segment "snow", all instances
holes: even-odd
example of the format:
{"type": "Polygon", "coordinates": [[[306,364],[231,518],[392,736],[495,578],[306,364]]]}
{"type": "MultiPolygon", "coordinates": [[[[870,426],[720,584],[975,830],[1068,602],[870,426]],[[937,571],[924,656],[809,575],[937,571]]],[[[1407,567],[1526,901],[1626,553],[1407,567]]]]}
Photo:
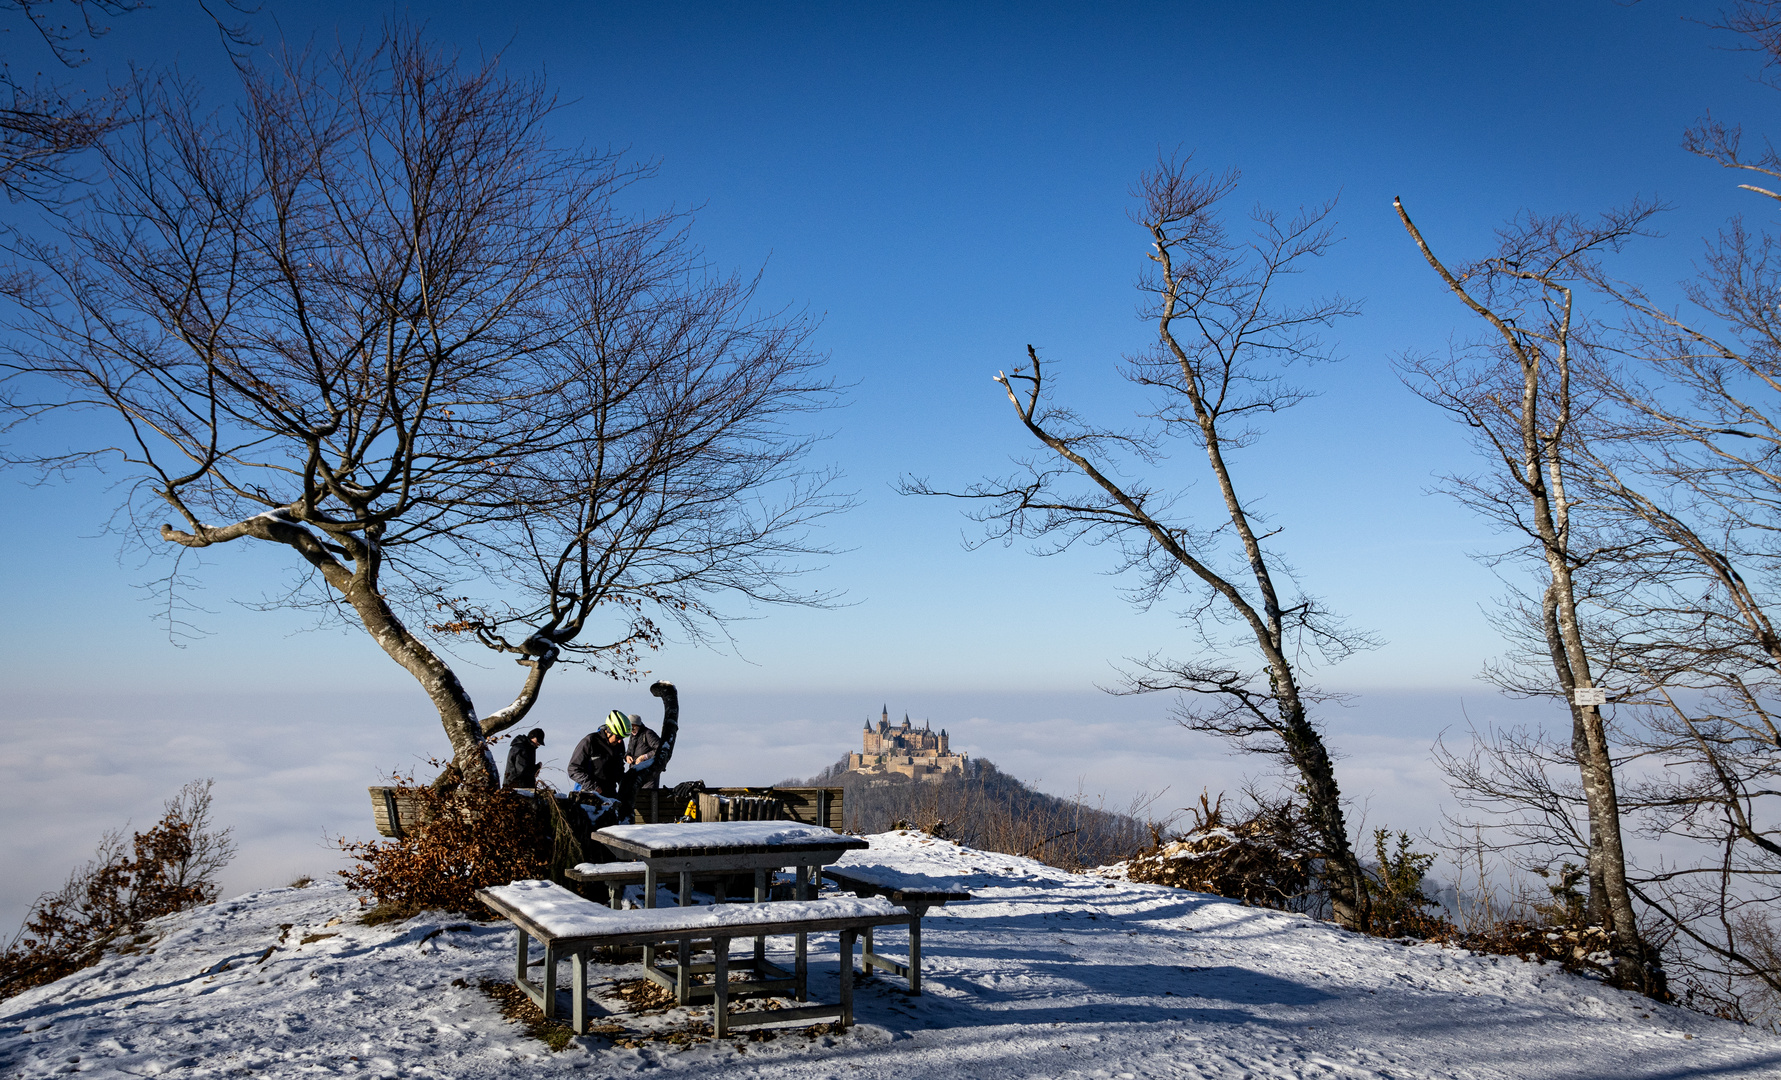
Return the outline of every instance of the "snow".
{"type": "MultiPolygon", "coordinates": [[[[140,950],[0,1003],[0,1076],[28,1080],[55,1075],[220,1077],[611,1078],[650,1072],[700,1080],[910,1079],[915,1080],[1341,1078],[1753,1080],[1781,1075],[1781,1038],[1616,991],[1543,965],[1363,937],[1300,917],[1167,888],[1067,873],[1027,860],[894,832],[871,837],[874,860],[966,886],[976,899],[932,910],[924,921],[924,995],[911,998],[899,978],[876,976],[857,985],[857,1026],[840,1035],[787,1033],[769,1041],[638,1042],[632,1050],[598,1034],[579,1038],[558,1054],[503,1019],[477,980],[511,978],[514,933],[506,923],[477,924],[441,914],[373,928],[356,923],[357,900],[338,885],[258,892],[156,922],[140,950]]],[[[596,999],[627,1032],[667,1032],[709,1019],[709,1006],[633,1014],[611,991],[611,978],[633,978],[636,968],[594,969],[596,999]]],[[[811,991],[816,1000],[836,1000],[835,935],[811,937],[811,991]]],[[[880,929],[878,948],[897,954],[902,932],[880,929]]],[[[788,960],[790,938],[771,938],[771,957],[788,960]]]]}
{"type": "Polygon", "coordinates": [[[572,873],[587,874],[641,874],[646,871],[647,865],[639,860],[632,862],[584,863],[578,864],[572,868],[572,873]]]}
{"type": "Polygon", "coordinates": [[[855,851],[846,852],[833,868],[846,871],[862,880],[888,889],[912,892],[945,892],[966,893],[970,891],[967,879],[956,876],[937,876],[930,873],[912,872],[904,866],[883,863],[881,854],[870,851],[855,851]]]}
{"type": "Polygon", "coordinates": [[[557,938],[656,931],[703,930],[761,925],[792,918],[821,919],[899,915],[905,909],[881,899],[833,899],[765,904],[729,904],[616,911],[589,901],[550,881],[521,881],[487,890],[557,938]]]}
{"type": "Polygon", "coordinates": [[[852,840],[824,827],[785,821],[739,821],[619,825],[600,830],[601,834],[649,847],[654,852],[665,853],[681,849],[736,845],[774,845],[826,840],[852,840]]]}

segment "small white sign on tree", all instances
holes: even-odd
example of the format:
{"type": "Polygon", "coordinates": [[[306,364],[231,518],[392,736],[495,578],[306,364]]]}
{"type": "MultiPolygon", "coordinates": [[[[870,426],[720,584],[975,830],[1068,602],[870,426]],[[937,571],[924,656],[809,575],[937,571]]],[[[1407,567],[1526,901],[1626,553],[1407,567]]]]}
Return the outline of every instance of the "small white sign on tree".
{"type": "Polygon", "coordinates": [[[1588,706],[1601,706],[1608,703],[1608,696],[1605,688],[1595,687],[1578,687],[1573,690],[1573,703],[1579,707],[1588,706]]]}

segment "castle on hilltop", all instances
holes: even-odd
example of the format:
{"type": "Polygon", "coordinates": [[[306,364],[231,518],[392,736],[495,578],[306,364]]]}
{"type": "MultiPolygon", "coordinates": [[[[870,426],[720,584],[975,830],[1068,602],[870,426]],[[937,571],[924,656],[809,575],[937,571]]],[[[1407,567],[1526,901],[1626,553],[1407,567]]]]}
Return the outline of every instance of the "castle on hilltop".
{"type": "Polygon", "coordinates": [[[862,735],[863,750],[848,755],[846,771],[871,775],[901,774],[917,779],[938,778],[948,773],[964,774],[967,755],[950,753],[948,733],[943,729],[936,734],[927,722],[920,728],[914,728],[906,713],[901,727],[892,727],[886,705],[875,728],[870,718],[866,721],[862,735]]]}

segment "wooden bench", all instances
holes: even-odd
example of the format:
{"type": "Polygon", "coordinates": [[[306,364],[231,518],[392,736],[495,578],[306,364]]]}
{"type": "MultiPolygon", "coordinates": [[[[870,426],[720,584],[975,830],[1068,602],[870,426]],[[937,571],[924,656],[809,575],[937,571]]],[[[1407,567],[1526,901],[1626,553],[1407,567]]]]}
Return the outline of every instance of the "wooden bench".
{"type": "Polygon", "coordinates": [[[873,927],[908,922],[909,913],[884,899],[866,898],[664,908],[614,911],[548,881],[523,881],[476,891],[479,900],[508,919],[516,929],[515,980],[548,1018],[557,1016],[556,966],[564,957],[571,961],[572,1028],[579,1035],[588,1029],[587,968],[592,949],[608,946],[712,943],[713,963],[705,965],[680,964],[676,972],[678,1002],[709,994],[713,999],[715,1035],[723,1038],[731,1028],[816,1019],[838,1019],[844,1027],[853,1024],[853,947],[859,934],[873,927]],[[732,1014],[729,1003],[736,995],[769,992],[794,983],[800,999],[807,996],[807,971],[800,966],[794,980],[729,983],[730,945],[732,938],[837,931],[841,940],[840,1001],[836,1004],[732,1014]],[[543,974],[537,983],[528,978],[529,939],[535,937],[544,945],[543,974]],[[691,974],[710,973],[714,979],[710,987],[689,985],[691,974]]]}
{"type": "MultiPolygon", "coordinates": [[[[861,955],[864,976],[870,976],[874,967],[905,977],[913,994],[920,994],[921,919],[930,907],[971,899],[970,893],[946,887],[946,882],[876,864],[826,866],[821,873],[839,887],[861,897],[881,897],[906,909],[909,934],[909,963],[904,965],[875,953],[872,927],[864,928],[861,955]]],[[[848,961],[851,968],[851,948],[848,961]]]]}
{"type": "Polygon", "coordinates": [[[641,885],[645,883],[647,868],[643,862],[614,862],[610,863],[581,863],[566,871],[565,876],[574,881],[590,884],[603,884],[607,890],[611,909],[622,910],[624,893],[627,886],[634,884],[641,885]]]}

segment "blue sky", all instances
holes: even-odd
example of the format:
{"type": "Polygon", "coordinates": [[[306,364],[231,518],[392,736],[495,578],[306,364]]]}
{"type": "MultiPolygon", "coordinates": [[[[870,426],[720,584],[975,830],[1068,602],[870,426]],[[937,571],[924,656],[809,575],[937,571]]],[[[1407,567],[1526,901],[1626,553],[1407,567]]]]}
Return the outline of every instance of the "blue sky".
{"type": "MultiPolygon", "coordinates": [[[[1747,204],[1729,174],[1678,149],[1683,128],[1706,112],[1761,130],[1775,99],[1730,37],[1688,20],[1712,6],[1578,0],[1564,4],[876,4],[268,4],[254,24],[265,39],[372,35],[385,14],[405,11],[439,41],[547,76],[562,96],[558,135],[659,163],[657,177],[632,192],[638,209],[694,208],[696,238],[716,265],[763,272],[761,300],[821,316],[818,342],[850,394],[818,456],[844,471],[861,504],[823,537],[838,553],[810,584],[845,591],[847,606],[828,611],[764,612],[735,626],[736,648],[714,652],[670,644],[649,666],[733,712],[714,740],[779,745],[759,731],[776,719],[801,724],[799,760],[833,761],[881,701],[932,719],[998,762],[1024,753],[1003,723],[1119,718],[1086,749],[1055,741],[1026,767],[1063,790],[1090,773],[1120,800],[1140,786],[1129,755],[1179,738],[1160,701],[1114,703],[1093,693],[1123,655],[1192,646],[1167,610],[1137,614],[1119,598],[1103,551],[1039,561],[1015,547],[964,551],[956,505],[895,495],[900,474],[956,485],[1001,470],[1024,446],[992,376],[1036,344],[1054,361],[1060,394],[1113,425],[1130,418],[1133,400],[1112,369],[1148,332],[1134,316],[1145,237],[1126,219],[1128,187],[1160,151],[1193,150],[1206,166],[1244,170],[1238,201],[1289,208],[1339,195],[1340,244],[1303,282],[1364,300],[1365,313],[1337,330],[1344,361],[1305,373],[1321,396],[1278,419],[1266,440],[1238,457],[1240,481],[1285,530],[1279,543],[1311,589],[1387,644],[1318,677],[1358,696],[1330,720],[1338,750],[1380,737],[1420,747],[1491,699],[1472,677],[1498,649],[1482,612],[1503,586],[1466,557],[1496,538],[1431,488],[1436,473],[1470,467],[1461,431],[1400,387],[1388,363],[1406,349],[1437,348],[1468,327],[1419,261],[1389,205],[1400,194],[1431,239],[1456,258],[1482,251],[1494,224],[1522,209],[1591,211],[1646,194],[1673,202],[1660,237],[1628,254],[1625,274],[1664,288],[1687,275],[1704,237],[1747,204]]],[[[238,606],[276,587],[277,553],[222,550],[202,575],[208,639],[170,646],[140,588],[157,570],[101,530],[114,499],[90,477],[73,486],[28,487],[6,477],[0,536],[0,719],[9,733],[0,766],[20,776],[70,732],[127,716],[132,695],[154,695],[156,718],[106,737],[157,742],[194,716],[242,758],[228,797],[245,807],[259,757],[296,754],[267,730],[310,723],[328,744],[378,748],[326,774],[344,801],[399,755],[391,730],[430,740],[418,691],[365,638],[238,606]],[[244,700],[324,701],[258,724],[244,700]]],[[[96,80],[126,61],[172,64],[227,95],[214,36],[191,4],[173,3],[122,19],[78,78],[96,80]]],[[[608,699],[644,709],[642,693],[566,672],[540,713],[569,733],[608,699]]],[[[510,669],[466,670],[485,709],[513,688],[510,669]]],[[[1226,761],[1180,781],[1195,791],[1247,767],[1226,761]]],[[[116,812],[148,817],[160,795],[147,784],[116,812]]],[[[1191,483],[1195,461],[1184,453],[1164,473],[1191,483]]],[[[66,780],[97,780],[73,754],[66,780]]]]}

